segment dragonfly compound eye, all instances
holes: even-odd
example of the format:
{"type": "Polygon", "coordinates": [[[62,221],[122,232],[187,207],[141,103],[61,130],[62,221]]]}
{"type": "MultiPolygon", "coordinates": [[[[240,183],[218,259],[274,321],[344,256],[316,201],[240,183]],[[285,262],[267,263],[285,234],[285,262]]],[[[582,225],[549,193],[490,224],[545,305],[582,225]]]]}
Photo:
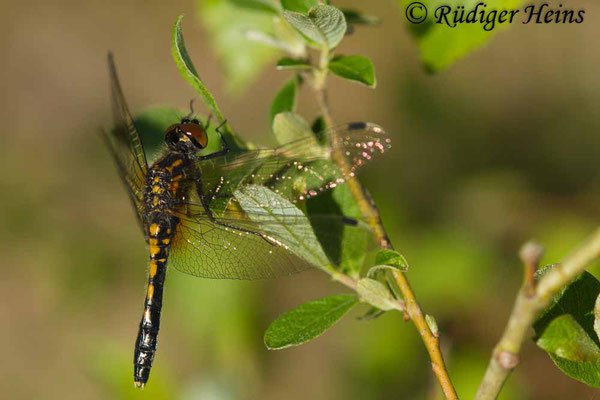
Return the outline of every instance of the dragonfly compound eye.
{"type": "Polygon", "coordinates": [[[179,124],[175,124],[168,127],[165,132],[165,140],[167,144],[171,145],[175,145],[179,140],[180,131],[179,130],[179,124]]]}
{"type": "Polygon", "coordinates": [[[179,125],[181,129],[194,143],[197,147],[204,148],[208,145],[208,137],[203,127],[199,124],[191,122],[189,123],[183,123],[179,125]]]}

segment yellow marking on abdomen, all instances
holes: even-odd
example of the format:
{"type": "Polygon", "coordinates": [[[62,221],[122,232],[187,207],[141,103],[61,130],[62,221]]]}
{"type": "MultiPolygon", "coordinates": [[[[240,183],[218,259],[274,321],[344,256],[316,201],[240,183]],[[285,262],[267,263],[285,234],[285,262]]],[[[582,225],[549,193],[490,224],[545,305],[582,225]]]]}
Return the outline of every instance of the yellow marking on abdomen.
{"type": "Polygon", "coordinates": [[[158,194],[158,193],[162,193],[162,191],[163,191],[161,187],[157,185],[154,185],[152,188],[152,192],[158,194]]]}
{"type": "Polygon", "coordinates": [[[158,268],[157,264],[155,260],[151,260],[150,265],[149,272],[150,278],[154,278],[157,272],[157,268],[158,268]]]}
{"type": "Polygon", "coordinates": [[[154,290],[154,285],[150,284],[148,285],[147,294],[147,299],[150,300],[153,298],[154,290]]]}
{"type": "Polygon", "coordinates": [[[149,227],[149,232],[151,236],[157,236],[160,231],[160,227],[156,223],[152,223],[149,227]]]}
{"type": "Polygon", "coordinates": [[[150,238],[149,241],[149,249],[151,256],[155,256],[156,255],[160,252],[160,248],[158,245],[158,239],[154,239],[150,238]]]}

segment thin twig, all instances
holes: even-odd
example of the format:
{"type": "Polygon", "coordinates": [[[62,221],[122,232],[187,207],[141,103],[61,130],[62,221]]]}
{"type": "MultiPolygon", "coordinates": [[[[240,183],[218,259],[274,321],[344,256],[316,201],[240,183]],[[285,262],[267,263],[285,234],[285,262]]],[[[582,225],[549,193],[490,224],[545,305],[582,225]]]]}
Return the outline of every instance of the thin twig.
{"type": "Polygon", "coordinates": [[[503,335],[493,351],[488,367],[476,396],[476,400],[487,400],[496,399],[509,374],[519,364],[519,354],[523,343],[527,337],[527,332],[540,312],[549,305],[554,295],[579,275],[594,261],[600,256],[600,229],[598,229],[583,246],[565,258],[563,262],[546,273],[535,285],[533,293],[531,291],[528,274],[519,292],[511,314],[503,335]]]}
{"type": "MultiPolygon", "coordinates": [[[[404,273],[400,271],[394,271],[393,275],[403,296],[406,307],[403,311],[410,317],[423,341],[430,356],[433,371],[441,387],[446,399],[459,399],[446,368],[439,344],[439,339],[431,331],[414,293],[404,273]]],[[[383,226],[378,209],[355,177],[348,173],[350,167],[340,148],[333,146],[331,157],[333,161],[343,174],[348,177],[346,183],[361,212],[364,220],[372,229],[381,249],[394,249],[383,226]]],[[[326,95],[325,86],[327,53],[323,52],[321,59],[321,69],[315,72],[316,75],[313,84],[317,99],[325,124],[329,127],[334,126],[333,120],[329,111],[326,95]]],[[[331,143],[337,143],[334,137],[331,143]]]]}

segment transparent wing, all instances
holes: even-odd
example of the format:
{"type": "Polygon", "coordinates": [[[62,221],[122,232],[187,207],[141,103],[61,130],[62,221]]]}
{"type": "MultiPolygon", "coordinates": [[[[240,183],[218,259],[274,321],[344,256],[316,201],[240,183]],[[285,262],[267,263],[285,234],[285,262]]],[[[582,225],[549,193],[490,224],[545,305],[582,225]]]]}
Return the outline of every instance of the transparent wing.
{"type": "Polygon", "coordinates": [[[342,257],[344,254],[340,247],[346,234],[361,235],[365,247],[360,256],[364,256],[370,232],[366,226],[354,220],[331,216],[319,216],[308,219],[302,214],[274,214],[261,212],[245,212],[228,209],[218,222],[229,226],[219,225],[208,218],[201,206],[189,206],[186,212],[176,214],[180,220],[172,245],[172,251],[169,257],[169,265],[185,273],[204,278],[253,280],[274,278],[299,272],[309,268],[323,266],[337,263],[336,257],[342,257]],[[324,249],[319,243],[328,243],[324,249]],[[319,228],[328,227],[319,233],[319,228]]]}
{"type": "Polygon", "coordinates": [[[263,279],[287,275],[314,266],[335,265],[352,260],[360,264],[370,243],[370,230],[362,222],[341,216],[305,216],[299,208],[309,205],[308,200],[341,184],[376,155],[390,148],[390,140],[379,126],[367,123],[351,123],[326,131],[323,137],[331,138],[329,146],[320,146],[314,136],[306,137],[271,150],[252,150],[201,160],[196,163],[197,168],[184,179],[193,187],[192,181],[202,185],[201,197],[192,190],[180,201],[180,223],[173,241],[173,251],[170,257],[170,264],[182,272],[201,277],[235,279],[263,279]],[[342,172],[329,160],[333,149],[337,150],[348,163],[346,171],[342,172]],[[207,214],[203,202],[213,214],[212,220],[207,214]]]}
{"type": "MultiPolygon", "coordinates": [[[[358,169],[391,147],[391,141],[382,128],[374,123],[356,122],[339,126],[326,131],[317,136],[329,138],[329,145],[319,145],[315,136],[305,137],[274,149],[244,151],[198,161],[196,170],[200,173],[199,179],[202,183],[202,192],[217,212],[222,209],[235,190],[243,185],[256,184],[265,186],[294,203],[310,198],[344,183],[347,178],[354,175],[358,169]],[[347,168],[343,171],[330,161],[332,154],[338,154],[347,162],[347,168]]],[[[196,180],[197,176],[190,176],[185,179],[196,180]]]]}
{"type": "Polygon", "coordinates": [[[104,132],[103,137],[117,165],[119,174],[126,186],[130,198],[133,204],[140,225],[144,228],[143,205],[143,191],[146,173],[148,169],[146,159],[139,135],[125,101],[118,78],[112,54],[108,53],[108,65],[111,84],[111,96],[114,128],[108,133],[104,132]]]}

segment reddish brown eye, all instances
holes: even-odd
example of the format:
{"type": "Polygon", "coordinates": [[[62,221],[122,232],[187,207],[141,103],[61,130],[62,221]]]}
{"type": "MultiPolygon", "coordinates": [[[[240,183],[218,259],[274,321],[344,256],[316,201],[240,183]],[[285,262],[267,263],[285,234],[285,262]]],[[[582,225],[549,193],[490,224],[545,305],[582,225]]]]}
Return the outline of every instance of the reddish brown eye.
{"type": "Polygon", "coordinates": [[[176,127],[180,124],[174,124],[170,126],[165,130],[165,134],[166,134],[176,129],[176,127]]]}
{"type": "Polygon", "coordinates": [[[208,138],[206,133],[201,125],[193,123],[181,123],[180,127],[182,131],[192,137],[201,148],[205,148],[207,146],[208,138]]]}

